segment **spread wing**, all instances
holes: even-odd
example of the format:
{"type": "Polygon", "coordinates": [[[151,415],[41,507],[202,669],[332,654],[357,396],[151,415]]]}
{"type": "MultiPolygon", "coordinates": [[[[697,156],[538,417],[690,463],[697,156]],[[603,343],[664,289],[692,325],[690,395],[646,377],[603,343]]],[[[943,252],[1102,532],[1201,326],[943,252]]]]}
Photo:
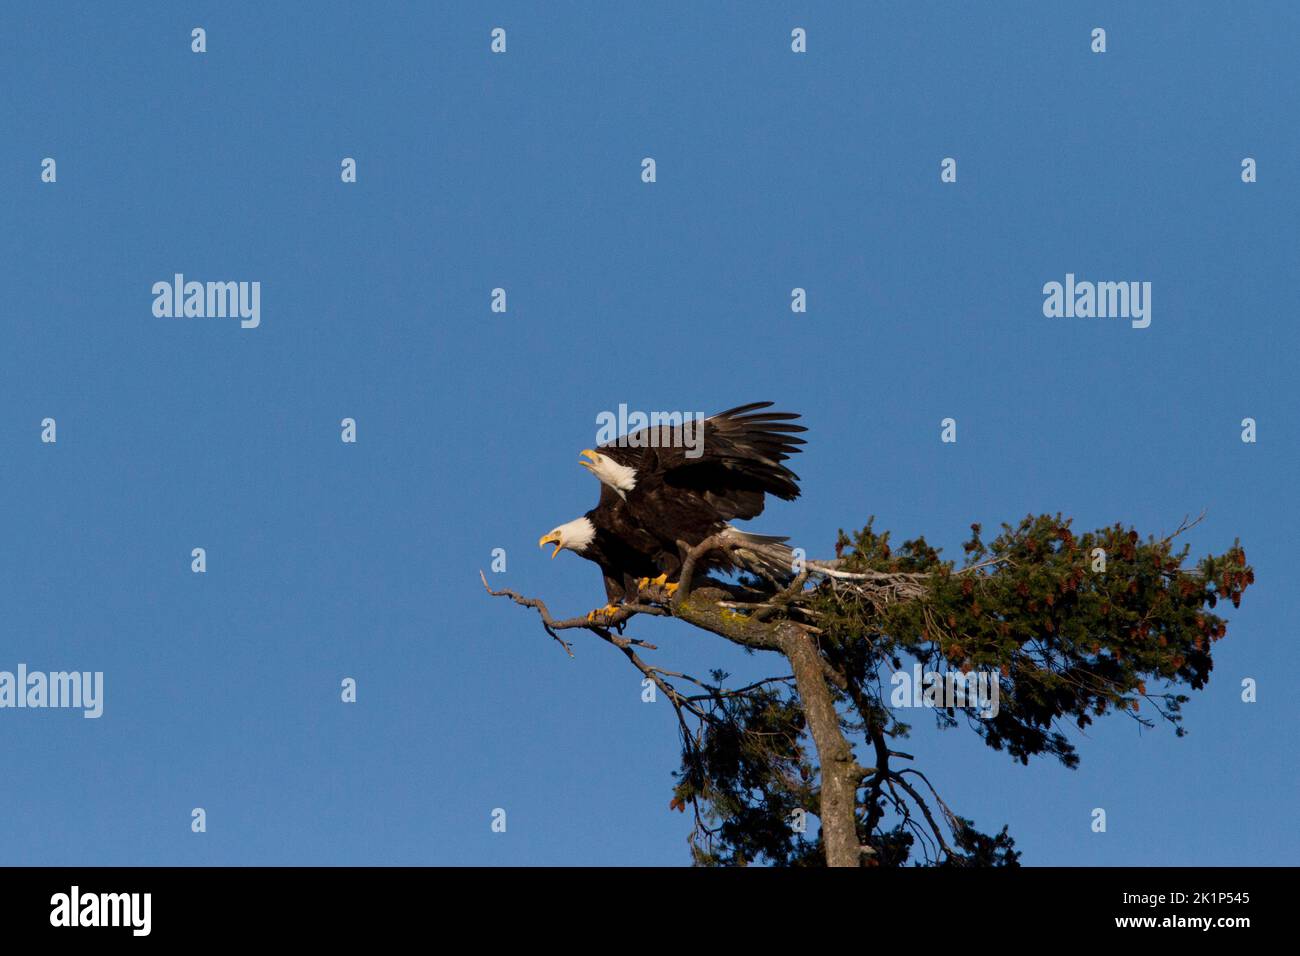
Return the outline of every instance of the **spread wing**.
{"type": "Polygon", "coordinates": [[[680,427],[649,427],[614,443],[600,446],[600,452],[637,471],[637,483],[648,491],[661,489],[706,502],[722,520],[753,518],[762,512],[765,492],[789,501],[799,496],[798,476],[783,464],[805,442],[795,434],[807,429],[791,422],[799,418],[798,414],[769,411],[772,402],[757,402],[724,411],[703,421],[702,436],[694,422],[680,427]]]}

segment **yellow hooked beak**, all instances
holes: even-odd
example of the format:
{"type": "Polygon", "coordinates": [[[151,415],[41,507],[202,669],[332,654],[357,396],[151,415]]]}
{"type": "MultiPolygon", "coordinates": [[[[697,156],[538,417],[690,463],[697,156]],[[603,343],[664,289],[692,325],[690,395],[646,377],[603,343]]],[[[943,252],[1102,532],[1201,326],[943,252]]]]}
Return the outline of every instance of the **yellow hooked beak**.
{"type": "Polygon", "coordinates": [[[539,541],[539,547],[545,546],[549,543],[554,543],[556,547],[551,556],[553,560],[562,548],[560,542],[560,536],[553,532],[542,537],[539,541]]]}
{"type": "Polygon", "coordinates": [[[590,471],[594,466],[600,457],[597,452],[589,449],[585,449],[580,452],[580,455],[590,460],[587,461],[580,461],[579,464],[590,471]]]}

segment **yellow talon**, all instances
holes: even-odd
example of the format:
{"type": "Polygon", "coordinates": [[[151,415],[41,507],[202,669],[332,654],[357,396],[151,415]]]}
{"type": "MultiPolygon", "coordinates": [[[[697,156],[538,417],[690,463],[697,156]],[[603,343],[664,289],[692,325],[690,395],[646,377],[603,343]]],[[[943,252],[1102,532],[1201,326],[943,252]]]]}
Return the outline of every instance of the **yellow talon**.
{"type": "Polygon", "coordinates": [[[671,597],[679,587],[679,583],[667,583],[663,585],[665,590],[671,597]]]}
{"type": "Polygon", "coordinates": [[[599,623],[605,623],[606,619],[611,618],[619,612],[620,608],[612,604],[608,604],[602,608],[593,610],[589,612],[586,618],[588,622],[599,623]]]}
{"type": "Polygon", "coordinates": [[[649,582],[657,586],[664,586],[667,581],[667,576],[665,572],[656,578],[649,582]]]}
{"type": "Polygon", "coordinates": [[[637,584],[638,590],[646,588],[651,583],[649,577],[643,577],[638,580],[637,584]]]}

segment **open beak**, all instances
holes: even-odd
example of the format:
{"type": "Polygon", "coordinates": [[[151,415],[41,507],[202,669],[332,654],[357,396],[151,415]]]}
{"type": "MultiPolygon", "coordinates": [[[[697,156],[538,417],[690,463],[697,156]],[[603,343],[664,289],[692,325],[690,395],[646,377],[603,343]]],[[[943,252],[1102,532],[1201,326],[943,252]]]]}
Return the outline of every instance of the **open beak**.
{"type": "Polygon", "coordinates": [[[552,533],[542,537],[539,541],[539,548],[550,543],[555,543],[555,549],[551,556],[553,560],[556,557],[561,549],[560,538],[558,534],[552,533]]]}
{"type": "Polygon", "coordinates": [[[599,460],[599,455],[595,451],[588,449],[584,449],[579,455],[588,459],[587,461],[580,461],[579,464],[590,471],[593,470],[595,463],[599,460]]]}

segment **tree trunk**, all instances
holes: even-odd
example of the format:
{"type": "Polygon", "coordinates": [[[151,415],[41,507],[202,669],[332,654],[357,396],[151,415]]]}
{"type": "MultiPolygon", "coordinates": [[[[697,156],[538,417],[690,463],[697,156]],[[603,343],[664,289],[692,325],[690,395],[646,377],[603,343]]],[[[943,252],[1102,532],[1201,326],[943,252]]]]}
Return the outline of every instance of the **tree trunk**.
{"type": "Polygon", "coordinates": [[[861,865],[861,848],[855,823],[856,791],[861,772],[849,743],[841,731],[838,716],[819,653],[810,636],[796,627],[781,627],[781,648],[790,662],[810,733],[819,757],[821,782],[820,793],[820,824],[827,865],[833,867],[855,867],[861,865]]]}

